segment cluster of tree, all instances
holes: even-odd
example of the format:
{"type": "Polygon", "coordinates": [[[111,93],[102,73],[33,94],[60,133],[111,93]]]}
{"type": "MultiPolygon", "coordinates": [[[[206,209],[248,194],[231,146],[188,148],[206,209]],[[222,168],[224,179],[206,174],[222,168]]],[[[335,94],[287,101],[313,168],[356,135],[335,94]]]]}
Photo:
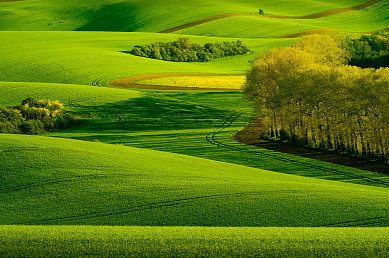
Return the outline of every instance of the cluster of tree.
{"type": "Polygon", "coordinates": [[[178,62],[203,62],[210,61],[217,58],[246,54],[250,52],[249,48],[246,46],[239,40],[231,42],[209,43],[202,45],[191,43],[189,39],[181,36],[177,41],[164,43],[162,42],[157,42],[150,45],[137,45],[129,52],[132,54],[138,56],[162,60],[178,62]]]}
{"type": "Polygon", "coordinates": [[[349,64],[365,68],[369,68],[389,67],[389,33],[378,32],[371,35],[363,35],[359,38],[347,38],[347,44],[348,50],[351,55],[351,59],[349,64]]]}
{"type": "Polygon", "coordinates": [[[389,68],[373,69],[347,65],[350,59],[350,55],[341,39],[316,35],[306,37],[290,47],[273,49],[263,54],[256,59],[248,72],[246,82],[243,89],[245,98],[253,101],[254,107],[267,129],[267,136],[311,146],[336,150],[369,156],[388,161],[389,153],[389,91],[389,68]]]}
{"type": "Polygon", "coordinates": [[[56,100],[55,101],[45,100],[39,100],[32,98],[27,98],[29,99],[23,100],[21,105],[8,107],[0,107],[0,133],[30,134],[30,135],[50,132],[56,129],[59,129],[67,127],[74,123],[75,119],[69,114],[65,112],[63,104],[56,100]]]}

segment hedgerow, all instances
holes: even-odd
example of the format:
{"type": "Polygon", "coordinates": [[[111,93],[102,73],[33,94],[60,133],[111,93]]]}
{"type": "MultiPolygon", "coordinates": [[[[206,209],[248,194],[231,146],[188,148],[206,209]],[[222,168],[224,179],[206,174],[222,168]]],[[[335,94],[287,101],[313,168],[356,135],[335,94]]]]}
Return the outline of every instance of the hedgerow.
{"type": "Polygon", "coordinates": [[[21,105],[9,107],[0,107],[0,133],[28,134],[32,135],[55,131],[53,130],[57,129],[64,128],[69,126],[75,122],[75,119],[69,114],[65,112],[63,104],[57,100],[53,101],[47,100],[38,100],[34,98],[29,98],[22,101],[21,105]]]}
{"type": "Polygon", "coordinates": [[[207,43],[202,45],[191,43],[189,39],[181,36],[177,41],[164,43],[165,42],[157,42],[150,45],[137,45],[129,52],[133,55],[168,61],[181,62],[206,62],[214,59],[231,56],[247,54],[250,52],[249,48],[243,44],[240,40],[229,42],[207,43]]]}

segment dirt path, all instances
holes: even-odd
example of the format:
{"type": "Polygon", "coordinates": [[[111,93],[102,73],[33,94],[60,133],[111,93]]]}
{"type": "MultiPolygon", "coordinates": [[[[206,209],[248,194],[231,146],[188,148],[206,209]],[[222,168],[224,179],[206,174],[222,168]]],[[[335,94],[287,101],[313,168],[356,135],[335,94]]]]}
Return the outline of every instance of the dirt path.
{"type": "Polygon", "coordinates": [[[242,90],[233,89],[211,88],[206,88],[184,87],[179,87],[159,85],[152,85],[136,84],[136,82],[153,79],[173,77],[180,77],[191,76],[195,77],[222,76],[241,76],[245,74],[225,74],[203,73],[161,73],[159,74],[151,74],[135,76],[128,77],[115,80],[109,82],[108,84],[111,86],[121,88],[144,89],[167,90],[192,90],[215,91],[240,91],[242,90]]]}
{"type": "Polygon", "coordinates": [[[233,13],[221,14],[208,17],[196,20],[180,25],[157,32],[160,33],[170,33],[190,27],[217,20],[229,17],[240,16],[252,16],[268,18],[285,19],[315,19],[337,14],[364,9],[380,2],[384,0],[371,0],[362,4],[347,8],[343,8],[335,9],[319,13],[309,15],[301,16],[284,16],[270,15],[262,16],[255,14],[243,14],[233,13]]]}
{"type": "Polygon", "coordinates": [[[308,158],[332,163],[346,166],[368,171],[381,173],[384,174],[389,174],[389,165],[379,162],[372,161],[365,159],[323,150],[290,144],[286,143],[261,139],[259,137],[265,130],[265,126],[259,121],[250,123],[247,127],[233,135],[233,139],[239,142],[250,145],[279,152],[291,154],[308,158]]]}

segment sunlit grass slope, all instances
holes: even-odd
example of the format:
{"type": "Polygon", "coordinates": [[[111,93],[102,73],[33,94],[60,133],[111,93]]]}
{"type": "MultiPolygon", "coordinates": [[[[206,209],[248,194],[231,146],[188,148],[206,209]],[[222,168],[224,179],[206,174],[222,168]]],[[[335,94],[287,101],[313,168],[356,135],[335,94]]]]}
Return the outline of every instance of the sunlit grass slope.
{"type": "Polygon", "coordinates": [[[144,94],[140,92],[114,88],[102,87],[94,87],[85,85],[65,84],[43,83],[17,82],[0,82],[0,93],[1,97],[0,104],[2,106],[9,106],[21,104],[21,101],[29,97],[33,97],[39,99],[43,99],[58,100],[63,103],[68,111],[75,111],[77,112],[83,109],[94,107],[120,101],[125,101],[140,97],[144,94]]]}
{"type": "Polygon", "coordinates": [[[366,9],[334,15],[317,19],[276,19],[257,17],[242,16],[225,18],[180,30],[176,32],[181,34],[202,35],[224,37],[257,38],[264,38],[275,37],[315,29],[320,29],[324,28],[338,30],[343,32],[358,33],[364,33],[378,31],[389,27],[388,15],[389,11],[389,5],[387,1],[383,1],[366,9]]]}
{"type": "Polygon", "coordinates": [[[0,224],[101,225],[176,226],[309,226],[364,225],[367,221],[379,225],[388,226],[389,207],[387,203],[389,193],[386,189],[289,175],[175,154],[125,146],[34,136],[11,135],[4,134],[0,136],[1,153],[0,158],[1,181],[0,192],[0,224]]]}
{"type": "Polygon", "coordinates": [[[175,0],[164,1],[150,0],[146,1],[126,0],[81,1],[71,0],[31,0],[0,3],[0,30],[58,30],[121,31],[142,31],[155,32],[175,26],[197,19],[223,13],[258,13],[259,7],[267,13],[275,15],[306,15],[338,8],[350,7],[367,1],[364,0],[346,0],[342,1],[328,0],[322,1],[304,0],[296,1],[286,0],[268,1],[262,0],[258,1],[246,0],[233,1],[229,0],[204,1],[198,0],[183,1],[175,0]]]}
{"type": "MultiPolygon", "coordinates": [[[[135,44],[148,44],[158,41],[170,42],[177,39],[179,35],[143,33],[89,32],[0,32],[0,36],[3,43],[0,47],[0,53],[2,60],[0,64],[0,81],[52,82],[74,84],[90,84],[97,82],[104,87],[108,81],[133,75],[153,73],[176,72],[230,73],[244,73],[249,65],[248,60],[252,60],[256,54],[262,50],[277,46],[290,44],[293,40],[289,39],[271,40],[267,39],[243,40],[253,52],[252,54],[220,59],[205,63],[182,63],[170,62],[134,56],[124,52],[131,50],[135,44]]],[[[192,41],[197,43],[218,42],[229,39],[221,38],[191,37],[192,41]]]]}
{"type": "Polygon", "coordinates": [[[85,257],[348,257],[386,257],[388,253],[389,229],[385,228],[257,228],[174,227],[109,227],[75,226],[0,226],[0,253],[4,257],[77,257],[81,255],[85,257]]]}

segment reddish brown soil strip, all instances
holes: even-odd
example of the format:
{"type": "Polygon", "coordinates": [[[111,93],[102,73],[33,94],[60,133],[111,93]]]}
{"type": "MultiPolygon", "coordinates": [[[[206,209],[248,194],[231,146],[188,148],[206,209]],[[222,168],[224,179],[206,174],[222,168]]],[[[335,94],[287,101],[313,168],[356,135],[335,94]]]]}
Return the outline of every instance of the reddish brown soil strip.
{"type": "Polygon", "coordinates": [[[347,8],[343,8],[335,9],[319,13],[309,15],[301,16],[266,16],[264,17],[272,18],[291,19],[314,19],[321,18],[333,15],[352,11],[361,10],[383,1],[384,0],[371,0],[361,4],[347,8]]]}
{"type": "Polygon", "coordinates": [[[153,79],[172,77],[187,77],[185,76],[194,77],[206,77],[210,76],[214,77],[221,76],[242,76],[245,74],[224,74],[202,73],[163,73],[159,74],[151,74],[135,76],[114,80],[107,83],[111,86],[121,88],[144,89],[168,90],[193,90],[216,91],[241,91],[237,89],[208,88],[183,87],[166,86],[162,85],[150,85],[136,84],[136,82],[153,79]]]}
{"type": "Polygon", "coordinates": [[[284,35],[276,37],[277,38],[294,38],[301,37],[307,35],[319,34],[326,33],[343,33],[342,31],[331,29],[313,29],[311,30],[300,32],[284,35]]]}
{"type": "Polygon", "coordinates": [[[332,163],[355,168],[368,171],[381,173],[385,174],[389,174],[389,165],[384,163],[372,161],[348,155],[312,148],[292,144],[283,142],[267,140],[259,138],[260,135],[264,133],[265,129],[264,125],[259,121],[250,123],[247,127],[233,135],[233,139],[239,142],[250,145],[279,152],[291,154],[299,156],[318,160],[332,163]]]}
{"type": "Polygon", "coordinates": [[[262,16],[255,14],[243,14],[233,13],[221,14],[208,17],[196,20],[180,25],[167,29],[157,32],[160,33],[170,33],[190,27],[217,20],[229,17],[240,16],[253,16],[269,18],[286,19],[315,19],[320,18],[351,11],[361,10],[383,1],[384,0],[371,0],[359,5],[348,8],[343,8],[335,9],[319,13],[309,15],[301,16],[282,16],[272,15],[262,16]]]}

